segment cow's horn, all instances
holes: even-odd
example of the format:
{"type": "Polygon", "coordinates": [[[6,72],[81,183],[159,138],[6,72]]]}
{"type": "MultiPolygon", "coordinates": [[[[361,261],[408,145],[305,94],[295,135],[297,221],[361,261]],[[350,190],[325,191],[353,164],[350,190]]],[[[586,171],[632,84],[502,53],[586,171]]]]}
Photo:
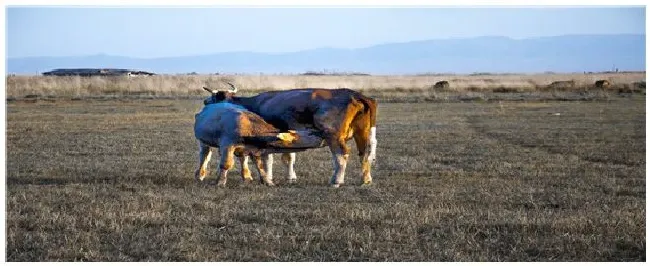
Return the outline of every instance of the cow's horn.
{"type": "Polygon", "coordinates": [[[212,90],[206,87],[203,87],[203,89],[211,93],[217,93],[217,90],[212,90]]]}
{"type": "Polygon", "coordinates": [[[232,89],[231,88],[230,92],[235,93],[237,92],[237,88],[231,83],[230,82],[226,82],[232,89]]]}

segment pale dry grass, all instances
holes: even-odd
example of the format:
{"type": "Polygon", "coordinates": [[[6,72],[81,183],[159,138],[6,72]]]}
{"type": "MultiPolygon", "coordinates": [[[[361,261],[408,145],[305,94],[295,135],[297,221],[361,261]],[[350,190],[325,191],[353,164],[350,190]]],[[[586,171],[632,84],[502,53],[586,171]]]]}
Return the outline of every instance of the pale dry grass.
{"type": "Polygon", "coordinates": [[[140,95],[163,96],[186,96],[203,95],[202,86],[224,88],[223,80],[231,81],[239,87],[243,95],[268,90],[282,90],[296,88],[350,88],[362,91],[371,90],[430,90],[437,81],[447,80],[451,86],[444,90],[454,92],[479,91],[492,91],[496,89],[513,89],[520,92],[534,91],[545,87],[554,81],[574,80],[577,88],[591,87],[596,80],[605,79],[616,85],[630,84],[634,82],[645,81],[645,72],[633,73],[560,74],[502,75],[435,75],[403,76],[346,76],[256,75],[163,75],[148,77],[75,77],[19,76],[7,76],[6,93],[7,97],[23,97],[29,95],[78,97],[105,95],[140,95]]]}

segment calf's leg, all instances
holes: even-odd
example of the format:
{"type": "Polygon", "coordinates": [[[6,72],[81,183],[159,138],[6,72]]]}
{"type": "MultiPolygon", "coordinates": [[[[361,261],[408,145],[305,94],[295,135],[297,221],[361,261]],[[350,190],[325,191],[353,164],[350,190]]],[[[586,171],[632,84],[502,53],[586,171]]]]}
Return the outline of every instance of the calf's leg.
{"type": "Polygon", "coordinates": [[[243,155],[238,157],[241,165],[241,176],[243,181],[247,183],[251,183],[253,180],[250,169],[249,169],[248,165],[248,161],[249,157],[247,155],[243,155]]]}
{"type": "Polygon", "coordinates": [[[218,181],[217,185],[220,187],[225,187],[227,180],[227,174],[229,170],[233,167],[234,163],[234,146],[220,146],[220,151],[221,155],[220,162],[219,167],[220,165],[220,172],[218,181]]]}
{"type": "Polygon", "coordinates": [[[207,174],[207,167],[209,162],[211,158],[211,149],[209,146],[202,144],[204,143],[198,142],[199,148],[199,164],[198,168],[195,172],[195,180],[198,182],[203,181],[207,174]]]}
{"type": "Polygon", "coordinates": [[[267,154],[267,155],[258,156],[254,156],[256,167],[260,176],[260,182],[265,184],[269,186],[274,186],[274,183],[272,181],[272,168],[273,158],[271,154],[267,154]]]}

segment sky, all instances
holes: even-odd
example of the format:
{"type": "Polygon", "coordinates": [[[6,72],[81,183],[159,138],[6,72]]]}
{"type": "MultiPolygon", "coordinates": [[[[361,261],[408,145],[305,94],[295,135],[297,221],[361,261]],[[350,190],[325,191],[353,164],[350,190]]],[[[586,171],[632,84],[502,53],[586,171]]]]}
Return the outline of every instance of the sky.
{"type": "Polygon", "coordinates": [[[542,8],[459,8],[441,7],[419,8],[194,8],[171,7],[165,8],[103,7],[7,7],[6,49],[8,58],[36,56],[75,56],[101,54],[146,58],[212,54],[224,52],[245,51],[273,53],[289,52],[328,47],[337,48],[360,48],[387,43],[434,39],[461,38],[484,36],[504,36],[514,38],[526,38],[575,34],[645,34],[645,8],[641,7],[609,7],[542,8]]]}

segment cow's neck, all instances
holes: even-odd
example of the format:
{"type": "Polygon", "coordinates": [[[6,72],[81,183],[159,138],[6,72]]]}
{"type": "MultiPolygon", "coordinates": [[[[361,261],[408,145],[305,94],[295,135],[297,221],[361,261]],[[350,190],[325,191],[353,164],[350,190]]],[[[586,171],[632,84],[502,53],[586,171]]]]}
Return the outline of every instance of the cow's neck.
{"type": "Polygon", "coordinates": [[[257,112],[257,105],[255,99],[255,97],[235,97],[237,96],[230,98],[230,102],[234,104],[240,105],[249,110],[255,113],[257,112]]]}

